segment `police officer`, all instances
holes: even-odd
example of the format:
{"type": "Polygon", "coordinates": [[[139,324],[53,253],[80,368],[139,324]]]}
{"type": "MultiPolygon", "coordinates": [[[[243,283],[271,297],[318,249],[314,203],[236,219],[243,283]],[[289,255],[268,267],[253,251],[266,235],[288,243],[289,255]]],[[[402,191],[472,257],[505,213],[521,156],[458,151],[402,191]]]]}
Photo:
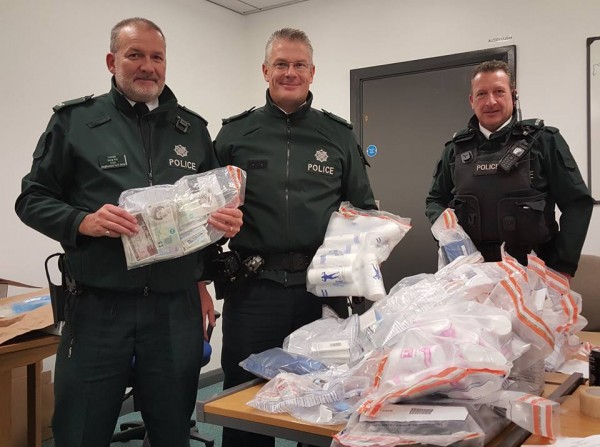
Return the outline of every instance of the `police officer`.
{"type": "MultiPolygon", "coordinates": [[[[243,207],[245,226],[229,246],[244,258],[259,254],[265,261],[262,272],[225,299],[223,310],[223,338],[222,365],[224,373],[224,389],[255,378],[237,365],[250,354],[281,346],[285,337],[296,329],[321,317],[323,304],[330,304],[343,315],[348,315],[345,298],[319,298],[306,291],[306,270],[315,252],[322,242],[331,215],[345,199],[361,209],[374,209],[375,204],[365,167],[366,163],[348,122],[327,112],[311,108],[313,96],[309,90],[315,72],[311,43],[303,31],[285,28],[273,33],[268,40],[262,69],[264,78],[269,85],[264,106],[225,120],[215,142],[219,163],[235,165],[247,171],[246,195],[243,207]]],[[[223,447],[233,447],[273,445],[273,439],[224,428],[223,447]]]]}
{"type": "MultiPolygon", "coordinates": [[[[189,422],[194,407],[203,346],[203,314],[212,314],[212,300],[203,283],[197,283],[202,258],[198,253],[127,271],[120,235],[133,235],[138,229],[135,217],[116,206],[121,192],[126,189],[173,183],[184,176],[218,167],[205,122],[200,116],[180,105],[173,93],[165,84],[166,50],[164,35],[157,25],[147,19],[133,18],[121,21],[112,29],[110,51],[106,57],[107,67],[113,75],[111,92],[94,98],[90,96],[58,104],[34,152],[31,172],[23,178],[22,191],[16,202],[16,212],[27,225],[60,242],[66,253],[66,266],[77,285],[67,299],[66,320],[56,360],[55,407],[52,426],[56,445],[62,447],[107,447],[110,443],[126,387],[133,372],[136,396],[152,447],[189,446],[189,422]]],[[[219,210],[208,221],[229,237],[238,232],[242,222],[240,210],[219,210]]]]}
{"type": "Polygon", "coordinates": [[[515,103],[518,99],[512,74],[507,64],[500,61],[483,62],[473,70],[471,81],[470,103],[475,114],[469,122],[467,128],[456,133],[451,141],[447,143],[434,173],[433,182],[426,201],[426,213],[432,224],[447,207],[454,208],[460,223],[487,261],[501,260],[500,247],[504,241],[507,252],[526,266],[528,253],[532,250],[545,261],[548,266],[570,277],[575,274],[591,216],[593,201],[567,144],[556,128],[545,126],[541,119],[521,120],[515,103]],[[555,204],[561,210],[560,227],[555,219],[555,204]]]}

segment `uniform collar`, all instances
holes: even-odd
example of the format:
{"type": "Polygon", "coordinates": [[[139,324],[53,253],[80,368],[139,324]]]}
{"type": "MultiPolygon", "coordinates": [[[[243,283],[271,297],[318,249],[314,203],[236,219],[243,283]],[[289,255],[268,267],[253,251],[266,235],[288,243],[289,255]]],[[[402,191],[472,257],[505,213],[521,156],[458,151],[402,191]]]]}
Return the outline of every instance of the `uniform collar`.
{"type": "Polygon", "coordinates": [[[480,132],[482,133],[485,138],[489,140],[492,134],[499,132],[505,127],[512,121],[512,116],[495,131],[494,132],[490,131],[481,125],[481,122],[479,125],[480,132]]]}
{"type": "Polygon", "coordinates": [[[477,115],[473,115],[468,124],[468,127],[478,131],[486,140],[494,139],[507,134],[513,127],[516,121],[514,115],[508,120],[497,130],[495,132],[491,132],[481,126],[476,116],[477,115]]]}
{"type": "MultiPolygon", "coordinates": [[[[154,100],[149,102],[147,102],[145,103],[148,108],[149,111],[151,111],[155,109],[159,106],[159,102],[158,98],[154,100]]],[[[126,97],[127,100],[130,104],[133,107],[136,103],[137,102],[133,101],[126,97]]]]}
{"type": "Polygon", "coordinates": [[[266,102],[265,109],[271,114],[280,117],[288,117],[293,118],[305,116],[307,114],[311,107],[313,96],[309,90],[306,101],[295,111],[288,114],[275,104],[270,96],[268,89],[267,88],[266,97],[266,102]]]}

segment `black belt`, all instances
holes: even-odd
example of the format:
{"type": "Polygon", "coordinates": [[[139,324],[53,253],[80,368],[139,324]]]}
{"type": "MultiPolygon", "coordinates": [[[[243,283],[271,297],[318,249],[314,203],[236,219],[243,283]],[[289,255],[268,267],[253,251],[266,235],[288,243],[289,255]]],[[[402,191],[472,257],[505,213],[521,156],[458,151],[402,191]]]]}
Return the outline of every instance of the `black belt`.
{"type": "Polygon", "coordinates": [[[274,253],[261,255],[265,261],[263,265],[263,270],[284,270],[294,272],[306,271],[311,262],[315,252],[290,252],[288,253],[274,253]]]}

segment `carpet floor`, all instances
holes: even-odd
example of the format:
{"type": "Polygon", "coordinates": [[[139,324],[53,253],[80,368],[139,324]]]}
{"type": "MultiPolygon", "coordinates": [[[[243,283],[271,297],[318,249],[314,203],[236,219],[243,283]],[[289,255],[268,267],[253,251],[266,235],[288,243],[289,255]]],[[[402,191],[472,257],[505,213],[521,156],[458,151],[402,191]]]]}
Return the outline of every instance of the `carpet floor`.
{"type": "MultiPolygon", "coordinates": [[[[221,447],[221,441],[222,427],[209,424],[197,423],[197,427],[202,434],[215,441],[215,447],[221,447]]],[[[222,382],[214,384],[198,390],[197,399],[202,400],[206,399],[222,391],[222,382]]],[[[120,424],[131,421],[141,420],[141,416],[139,412],[134,412],[122,416],[119,418],[116,429],[118,432],[120,424]]],[[[141,447],[143,444],[143,440],[134,440],[124,443],[119,442],[111,444],[113,446],[141,447]]],[[[296,447],[297,443],[288,440],[280,439],[276,439],[275,447],[296,447]]],[[[50,439],[42,443],[42,447],[55,447],[54,441],[50,439]]],[[[198,447],[205,445],[198,441],[192,440],[190,444],[191,447],[198,447]]]]}

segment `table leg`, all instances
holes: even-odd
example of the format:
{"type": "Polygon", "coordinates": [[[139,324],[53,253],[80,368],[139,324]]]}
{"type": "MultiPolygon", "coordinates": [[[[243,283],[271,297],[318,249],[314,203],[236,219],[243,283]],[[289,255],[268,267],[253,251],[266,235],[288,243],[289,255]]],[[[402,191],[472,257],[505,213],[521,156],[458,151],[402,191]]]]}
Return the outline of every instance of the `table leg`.
{"type": "Polygon", "coordinates": [[[11,406],[12,402],[11,398],[12,388],[12,373],[10,369],[8,370],[0,370],[0,447],[9,447],[11,442],[11,428],[12,418],[11,413],[12,411],[11,406]]]}
{"type": "Polygon", "coordinates": [[[41,447],[42,443],[41,426],[42,398],[41,387],[41,381],[42,361],[27,365],[27,415],[28,447],[41,447]]]}

